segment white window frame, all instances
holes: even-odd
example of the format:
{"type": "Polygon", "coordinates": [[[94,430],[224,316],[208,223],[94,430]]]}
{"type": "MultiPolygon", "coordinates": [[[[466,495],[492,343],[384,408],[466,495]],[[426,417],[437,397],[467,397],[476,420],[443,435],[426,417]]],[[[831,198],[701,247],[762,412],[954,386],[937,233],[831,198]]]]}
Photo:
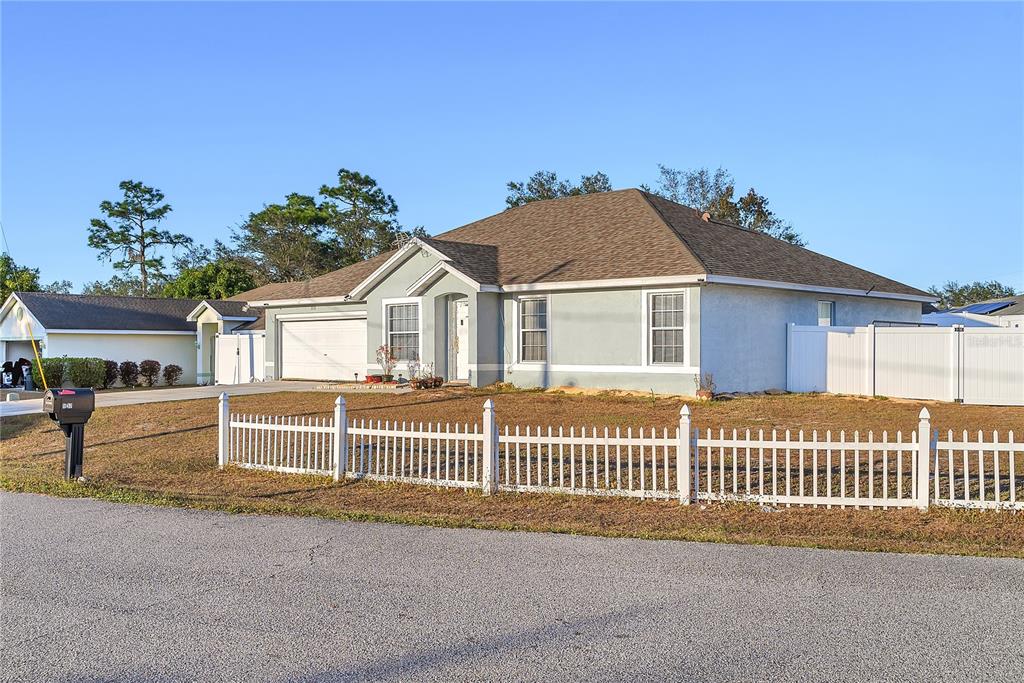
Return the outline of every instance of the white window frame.
{"type": "Polygon", "coordinates": [[[821,304],[825,303],[830,305],[830,318],[828,326],[835,326],[836,312],[836,302],[833,300],[816,300],[816,323],[818,327],[823,326],[821,323],[821,304]]]}
{"type": "Polygon", "coordinates": [[[641,290],[641,365],[645,368],[671,368],[676,370],[691,369],[691,331],[689,322],[692,310],[692,287],[682,287],[684,288],[648,289],[641,290]],[[683,345],[683,363],[656,363],[652,361],[652,338],[650,326],[652,296],[662,294],[684,294],[684,321],[682,329],[684,338],[683,345]]]}
{"type": "Polygon", "coordinates": [[[516,360],[518,364],[527,366],[550,365],[552,361],[551,311],[550,295],[531,295],[529,296],[518,296],[513,299],[514,308],[516,360]],[[545,348],[546,360],[540,361],[529,361],[523,360],[522,339],[522,332],[521,301],[540,300],[545,301],[545,318],[546,322],[545,335],[545,348]]]}
{"type": "MultiPolygon", "coordinates": [[[[400,298],[384,298],[381,302],[381,343],[377,346],[390,345],[390,338],[388,314],[388,307],[394,305],[400,305],[417,304],[417,331],[418,338],[417,353],[419,360],[423,363],[423,314],[422,297],[402,297],[400,298]]],[[[395,367],[400,367],[409,361],[398,361],[395,367]]],[[[376,356],[376,348],[372,349],[376,356]]]]}

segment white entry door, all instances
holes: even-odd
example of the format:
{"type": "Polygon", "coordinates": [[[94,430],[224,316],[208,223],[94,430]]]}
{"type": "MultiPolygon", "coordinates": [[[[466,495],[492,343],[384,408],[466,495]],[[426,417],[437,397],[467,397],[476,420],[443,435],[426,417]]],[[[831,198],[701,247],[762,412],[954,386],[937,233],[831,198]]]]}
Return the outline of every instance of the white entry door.
{"type": "Polygon", "coordinates": [[[456,352],[456,371],[453,379],[460,380],[469,380],[469,346],[470,342],[469,323],[469,306],[467,300],[459,300],[455,302],[456,352]]]}
{"type": "Polygon", "coordinates": [[[281,323],[280,345],[281,369],[280,375],[282,379],[339,380],[353,381],[358,373],[360,380],[365,376],[367,361],[367,342],[366,319],[328,320],[307,320],[285,321],[281,323]]]}

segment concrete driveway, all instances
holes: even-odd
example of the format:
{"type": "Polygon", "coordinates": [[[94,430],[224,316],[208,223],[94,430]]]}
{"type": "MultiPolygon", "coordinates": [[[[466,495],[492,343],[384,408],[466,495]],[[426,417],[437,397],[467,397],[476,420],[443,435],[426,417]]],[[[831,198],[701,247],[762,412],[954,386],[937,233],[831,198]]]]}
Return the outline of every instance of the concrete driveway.
{"type": "Polygon", "coordinates": [[[632,540],[336,522],[302,518],[232,515],[0,493],[2,530],[0,671],[4,680],[291,681],[821,681],[1024,681],[1024,561],[940,556],[918,556],[632,540]]]}
{"type": "MultiPolygon", "coordinates": [[[[101,407],[218,397],[221,392],[226,392],[231,396],[279,392],[284,391],[312,391],[326,384],[321,382],[284,381],[275,381],[249,384],[167,388],[148,390],[99,392],[95,395],[97,408],[101,407]]],[[[42,412],[42,399],[30,399],[21,401],[0,402],[0,417],[42,412]]],[[[330,390],[337,392],[336,388],[330,390]]]]}

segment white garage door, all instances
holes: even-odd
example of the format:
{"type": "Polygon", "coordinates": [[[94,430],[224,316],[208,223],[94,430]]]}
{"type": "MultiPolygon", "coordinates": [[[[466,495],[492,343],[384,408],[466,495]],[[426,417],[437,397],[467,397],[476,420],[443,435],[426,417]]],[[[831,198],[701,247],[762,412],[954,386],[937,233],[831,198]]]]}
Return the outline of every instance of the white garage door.
{"type": "Polygon", "coordinates": [[[357,372],[361,380],[365,376],[367,362],[366,319],[347,319],[343,320],[318,320],[286,321],[281,323],[281,377],[285,379],[354,380],[357,372]]]}
{"type": "Polygon", "coordinates": [[[15,361],[24,358],[34,362],[35,357],[33,348],[30,341],[8,341],[6,345],[6,351],[4,360],[15,361]]]}

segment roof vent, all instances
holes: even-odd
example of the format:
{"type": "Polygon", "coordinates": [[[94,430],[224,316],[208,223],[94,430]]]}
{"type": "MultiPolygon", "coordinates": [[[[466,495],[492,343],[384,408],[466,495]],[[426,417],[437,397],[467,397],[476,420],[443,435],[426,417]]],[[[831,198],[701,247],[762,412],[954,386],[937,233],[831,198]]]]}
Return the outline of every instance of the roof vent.
{"type": "Polygon", "coordinates": [[[709,212],[704,212],[701,217],[701,219],[705,222],[709,222],[710,216],[709,212]]]}

